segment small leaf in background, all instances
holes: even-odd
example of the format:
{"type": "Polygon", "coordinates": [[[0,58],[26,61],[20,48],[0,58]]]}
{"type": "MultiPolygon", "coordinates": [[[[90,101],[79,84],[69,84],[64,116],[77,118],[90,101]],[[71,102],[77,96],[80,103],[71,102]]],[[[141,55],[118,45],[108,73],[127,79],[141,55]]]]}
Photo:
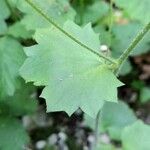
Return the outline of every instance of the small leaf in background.
{"type": "Polygon", "coordinates": [[[131,72],[132,68],[131,64],[129,60],[126,60],[123,64],[119,72],[119,75],[123,75],[123,76],[131,72]]]}
{"type": "MultiPolygon", "coordinates": [[[[53,18],[58,24],[63,25],[63,23],[67,20],[74,20],[76,12],[75,14],[75,12],[68,2],[68,0],[45,0],[44,2],[40,0],[34,0],[34,4],[39,8],[46,14],[51,18],[53,18]]],[[[24,18],[21,21],[21,23],[27,27],[27,29],[32,30],[34,30],[38,28],[45,28],[50,27],[50,23],[38,13],[28,4],[25,1],[19,0],[15,3],[18,9],[25,14],[24,18]]]]}
{"type": "MultiPolygon", "coordinates": [[[[123,25],[115,25],[112,30],[112,31],[114,35],[114,39],[112,41],[112,55],[115,57],[119,57],[126,48],[128,48],[128,46],[132,41],[135,37],[140,29],[142,29],[142,25],[137,22],[133,22],[123,25]]],[[[131,54],[131,56],[139,55],[144,53],[148,52],[150,44],[150,33],[148,33],[144,38],[138,45],[131,54]]]]}
{"type": "Polygon", "coordinates": [[[12,118],[8,116],[0,116],[0,149],[3,150],[21,150],[25,149],[25,147],[28,143],[29,142],[29,138],[26,132],[19,121],[16,119],[12,118]]]}
{"type": "Polygon", "coordinates": [[[136,79],[134,80],[133,80],[131,84],[132,88],[136,89],[137,90],[141,90],[145,85],[143,81],[142,80],[138,80],[136,79]]]}
{"type": "Polygon", "coordinates": [[[102,144],[101,142],[100,146],[95,150],[120,150],[118,149],[112,145],[110,144],[102,144]]]}
{"type": "Polygon", "coordinates": [[[9,17],[10,13],[10,12],[4,0],[1,0],[0,5],[0,34],[4,34],[5,33],[7,29],[7,24],[6,26],[5,19],[7,19],[9,17]]]}
{"type": "Polygon", "coordinates": [[[37,102],[35,98],[34,99],[35,89],[31,84],[26,84],[22,82],[20,89],[15,92],[13,96],[4,98],[4,99],[0,101],[0,114],[5,114],[13,116],[20,116],[33,114],[37,109],[37,102]]]}
{"type": "MultiPolygon", "coordinates": [[[[97,22],[101,19],[108,13],[109,7],[107,3],[103,1],[95,1],[95,2],[84,7],[82,11],[83,11],[83,14],[80,13],[82,12],[78,13],[78,16],[77,14],[76,19],[77,23],[82,23],[82,25],[84,25],[90,22],[93,24],[97,22]],[[81,16],[82,15],[84,16],[81,16]]],[[[80,9],[79,7],[77,11],[80,11],[80,9]]],[[[78,6],[80,6],[79,3],[78,6]]]]}
{"type": "MultiPolygon", "coordinates": [[[[98,25],[94,27],[94,30],[97,34],[98,32],[100,36],[99,37],[102,45],[108,45],[106,46],[110,47],[110,35],[108,31],[106,30],[104,25],[98,24],[100,25],[98,25]]],[[[113,38],[112,36],[111,38],[113,38]]]]}
{"type": "Polygon", "coordinates": [[[150,14],[148,10],[150,10],[150,0],[130,0],[132,1],[128,0],[115,0],[116,5],[121,8],[123,8],[124,12],[129,16],[130,19],[131,17],[131,20],[135,20],[139,21],[144,24],[148,23],[150,19],[150,14]]]}
{"type": "Polygon", "coordinates": [[[0,38],[0,71],[1,69],[0,74],[0,100],[5,97],[8,96],[13,96],[14,93],[16,89],[20,86],[20,82],[18,78],[19,76],[19,69],[25,59],[25,55],[22,47],[18,41],[8,36],[4,36],[6,37],[0,38]]]}
{"type": "Polygon", "coordinates": [[[26,39],[31,38],[34,32],[30,30],[31,31],[27,31],[27,30],[24,25],[19,22],[14,23],[16,24],[11,25],[8,29],[7,34],[10,35],[11,35],[16,38],[21,38],[26,39]]]}
{"type": "MultiPolygon", "coordinates": [[[[35,85],[47,85],[42,94],[42,96],[46,99],[47,107],[47,111],[66,111],[70,115],[74,112],[79,108],[91,116],[96,118],[96,115],[103,105],[105,101],[117,102],[117,87],[123,85],[116,77],[111,70],[107,68],[102,59],[96,55],[78,44],[56,29],[51,27],[50,29],[38,30],[35,35],[35,38],[38,44],[27,49],[26,53],[28,57],[21,69],[21,74],[24,79],[29,82],[33,81],[35,85]],[[108,85],[110,82],[111,86],[108,85]]],[[[65,23],[64,29],[77,39],[91,48],[98,52],[100,47],[99,38],[98,34],[95,34],[92,29],[90,23],[82,28],[77,25],[71,21],[65,23]]]]}
{"type": "MultiPolygon", "coordinates": [[[[101,111],[100,115],[99,128],[100,132],[108,132],[109,135],[112,139],[117,140],[121,140],[121,134],[124,128],[129,125],[135,122],[137,119],[135,115],[132,110],[128,107],[128,105],[121,101],[117,102],[119,103],[107,102],[105,103],[101,111]]],[[[94,119],[85,114],[84,117],[84,124],[90,127],[94,130],[95,126],[95,122],[94,119]]]]}
{"type": "Polygon", "coordinates": [[[145,124],[141,121],[138,121],[133,124],[128,126],[123,130],[122,135],[122,141],[123,149],[126,150],[149,150],[150,148],[150,141],[149,143],[150,135],[150,126],[145,124]]]}
{"type": "Polygon", "coordinates": [[[146,103],[146,102],[150,101],[150,88],[148,87],[143,87],[140,92],[140,100],[142,103],[146,103]]]}
{"type": "Polygon", "coordinates": [[[123,130],[126,126],[131,124],[135,122],[136,121],[136,117],[132,110],[128,107],[128,105],[123,102],[119,101],[120,102],[116,104],[111,102],[106,102],[102,110],[100,120],[101,129],[104,131],[107,131],[112,139],[119,140],[120,140],[120,137],[123,130]]]}

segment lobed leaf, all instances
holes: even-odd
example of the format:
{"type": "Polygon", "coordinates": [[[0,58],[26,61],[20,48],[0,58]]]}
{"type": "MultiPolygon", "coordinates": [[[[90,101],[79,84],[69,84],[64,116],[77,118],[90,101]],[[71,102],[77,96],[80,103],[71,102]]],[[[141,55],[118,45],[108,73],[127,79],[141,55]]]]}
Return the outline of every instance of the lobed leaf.
{"type": "MultiPolygon", "coordinates": [[[[49,29],[42,29],[37,31],[35,35],[35,39],[39,44],[26,49],[27,59],[21,68],[21,75],[28,83],[33,81],[35,85],[47,85],[41,96],[46,99],[47,107],[47,112],[54,111],[66,111],[70,115],[79,108],[91,116],[96,117],[97,112],[101,109],[105,101],[117,102],[117,87],[121,86],[122,84],[115,76],[111,70],[105,65],[103,60],[96,55],[88,51],[84,48],[56,29],[53,27],[49,29]]],[[[69,21],[64,24],[64,29],[77,39],[91,48],[96,49],[94,50],[99,51],[100,44],[98,35],[94,33],[92,29],[90,23],[82,28],[70,21],[69,21]]]]}

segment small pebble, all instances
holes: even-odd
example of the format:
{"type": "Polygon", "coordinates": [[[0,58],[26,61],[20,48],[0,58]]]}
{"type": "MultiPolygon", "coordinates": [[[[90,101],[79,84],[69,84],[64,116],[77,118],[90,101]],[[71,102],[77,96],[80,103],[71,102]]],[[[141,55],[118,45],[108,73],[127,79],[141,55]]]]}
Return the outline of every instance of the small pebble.
{"type": "Polygon", "coordinates": [[[48,144],[51,145],[55,145],[56,144],[58,139],[57,134],[53,134],[49,136],[48,139],[48,144]]]}
{"type": "Polygon", "coordinates": [[[91,144],[95,142],[95,137],[93,135],[89,135],[87,139],[90,144],[91,142],[91,144]]]}
{"type": "Polygon", "coordinates": [[[23,125],[26,129],[30,129],[33,125],[34,124],[32,118],[29,116],[24,116],[22,119],[23,125]]]}
{"type": "Polygon", "coordinates": [[[89,150],[89,149],[86,145],[85,147],[84,145],[83,150],[89,150]]]}
{"type": "Polygon", "coordinates": [[[123,15],[121,11],[115,11],[114,15],[117,17],[122,17],[122,15],[123,15]]]}
{"type": "Polygon", "coordinates": [[[36,146],[36,149],[40,150],[45,148],[46,144],[46,141],[42,140],[40,141],[38,141],[35,146],[36,146]]]}
{"type": "Polygon", "coordinates": [[[108,50],[108,46],[106,45],[101,45],[100,47],[100,51],[103,52],[107,52],[108,50]]]}
{"type": "Polygon", "coordinates": [[[42,111],[38,113],[34,116],[34,120],[37,126],[42,127],[48,126],[47,125],[47,119],[46,121],[47,117],[44,111],[42,111]]]}
{"type": "Polygon", "coordinates": [[[59,131],[58,136],[62,141],[65,141],[67,138],[66,134],[64,132],[60,132],[59,131]]]}
{"type": "Polygon", "coordinates": [[[106,134],[101,134],[100,136],[100,140],[102,143],[109,144],[110,143],[110,139],[108,135],[106,134]]]}

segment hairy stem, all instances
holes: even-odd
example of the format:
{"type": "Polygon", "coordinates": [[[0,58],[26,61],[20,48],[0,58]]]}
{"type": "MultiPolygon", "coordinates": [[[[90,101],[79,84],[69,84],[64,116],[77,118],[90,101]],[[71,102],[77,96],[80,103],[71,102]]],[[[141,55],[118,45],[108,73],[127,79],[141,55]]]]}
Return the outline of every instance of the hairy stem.
{"type": "Polygon", "coordinates": [[[97,149],[99,136],[99,124],[100,114],[100,110],[97,114],[95,122],[95,141],[94,150],[97,149]]]}
{"type": "Polygon", "coordinates": [[[31,1],[33,0],[24,0],[33,8],[50,23],[63,33],[75,42],[86,49],[87,50],[91,52],[99,57],[100,57],[114,64],[116,64],[116,61],[110,58],[106,57],[103,55],[90,48],[78,40],[63,29],[56,23],[55,22],[55,21],[44,13],[39,7],[35,6],[35,4],[31,1]]]}
{"type": "Polygon", "coordinates": [[[140,31],[132,42],[129,46],[123,53],[119,58],[118,61],[118,67],[117,71],[118,71],[123,63],[128,57],[129,55],[137,45],[143,38],[145,35],[150,29],[150,22],[147,24],[146,24],[144,28],[140,31]]]}

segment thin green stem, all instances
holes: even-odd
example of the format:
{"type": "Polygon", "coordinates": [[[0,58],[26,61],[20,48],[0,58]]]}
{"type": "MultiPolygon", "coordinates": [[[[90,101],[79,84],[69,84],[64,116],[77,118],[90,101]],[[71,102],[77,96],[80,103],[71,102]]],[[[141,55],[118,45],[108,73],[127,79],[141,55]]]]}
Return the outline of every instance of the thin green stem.
{"type": "Polygon", "coordinates": [[[55,24],[55,20],[54,22],[53,19],[48,16],[44,13],[43,13],[41,9],[34,5],[35,4],[31,1],[33,0],[24,0],[33,8],[50,23],[54,26],[60,31],[63,33],[75,42],[86,49],[87,50],[91,52],[99,57],[100,57],[114,64],[116,64],[116,61],[110,58],[106,57],[101,54],[90,48],[84,44],[82,43],[78,40],[63,29],[56,23],[55,24]]]}
{"type": "Polygon", "coordinates": [[[95,122],[95,141],[94,150],[97,149],[99,138],[99,124],[100,114],[100,110],[97,114],[95,122]]]}
{"type": "Polygon", "coordinates": [[[119,70],[124,61],[128,58],[129,55],[137,45],[143,38],[145,35],[150,29],[150,22],[147,24],[146,24],[144,28],[140,31],[132,42],[129,46],[123,53],[119,58],[118,61],[118,69],[116,70],[119,70]]]}

